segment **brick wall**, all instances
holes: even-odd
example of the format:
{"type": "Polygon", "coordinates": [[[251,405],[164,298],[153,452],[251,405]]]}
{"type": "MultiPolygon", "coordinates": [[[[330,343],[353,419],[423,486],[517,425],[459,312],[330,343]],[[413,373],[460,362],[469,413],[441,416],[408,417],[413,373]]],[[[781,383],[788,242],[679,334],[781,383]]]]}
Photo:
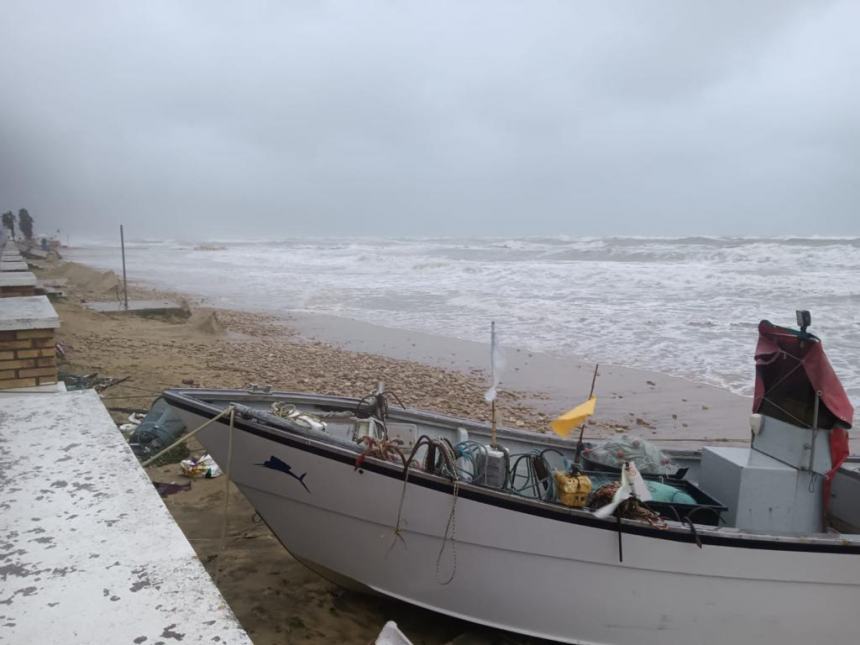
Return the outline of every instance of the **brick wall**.
{"type": "Polygon", "coordinates": [[[36,329],[34,330],[0,331],[0,389],[18,388],[57,383],[57,377],[54,329],[36,329]]]}

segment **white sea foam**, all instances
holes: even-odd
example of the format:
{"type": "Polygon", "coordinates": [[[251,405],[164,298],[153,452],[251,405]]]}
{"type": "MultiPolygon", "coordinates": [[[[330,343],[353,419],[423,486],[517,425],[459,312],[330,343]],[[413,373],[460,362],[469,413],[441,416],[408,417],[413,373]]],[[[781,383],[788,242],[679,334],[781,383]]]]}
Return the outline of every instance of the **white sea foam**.
{"type": "MultiPolygon", "coordinates": [[[[536,350],[667,372],[751,394],[756,323],[764,317],[778,324],[792,324],[796,307],[813,311],[814,329],[824,338],[830,357],[854,401],[860,403],[860,238],[570,238],[560,237],[507,239],[310,239],[267,242],[220,240],[223,249],[198,250],[195,243],[177,240],[130,242],[127,251],[131,277],[158,285],[198,293],[217,304],[280,312],[302,310],[346,316],[363,321],[474,340],[486,340],[487,321],[495,319],[509,344],[536,350]]],[[[70,257],[104,268],[119,269],[119,252],[96,245],[73,249],[70,257]]]]}

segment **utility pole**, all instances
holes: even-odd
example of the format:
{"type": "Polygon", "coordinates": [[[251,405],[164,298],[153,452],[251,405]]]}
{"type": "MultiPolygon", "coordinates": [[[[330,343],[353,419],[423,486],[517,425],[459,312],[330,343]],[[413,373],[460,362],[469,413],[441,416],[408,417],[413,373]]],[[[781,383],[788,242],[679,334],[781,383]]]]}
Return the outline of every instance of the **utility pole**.
{"type": "Polygon", "coordinates": [[[124,233],[123,226],[121,223],[120,228],[121,239],[122,261],[123,280],[124,300],[124,305],[125,311],[128,311],[128,295],[127,290],[126,267],[125,253],[124,240],[124,233]]]}

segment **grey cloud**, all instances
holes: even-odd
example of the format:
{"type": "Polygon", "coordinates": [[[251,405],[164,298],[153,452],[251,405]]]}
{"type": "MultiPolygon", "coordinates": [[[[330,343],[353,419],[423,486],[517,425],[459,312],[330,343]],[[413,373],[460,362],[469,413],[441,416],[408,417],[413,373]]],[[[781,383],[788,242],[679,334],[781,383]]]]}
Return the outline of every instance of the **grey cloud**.
{"type": "Polygon", "coordinates": [[[0,18],[9,27],[0,41],[0,209],[27,207],[40,223],[89,236],[112,231],[120,221],[141,236],[192,236],[328,234],[779,234],[858,234],[858,90],[856,86],[860,46],[851,32],[860,15],[854,2],[652,2],[603,3],[533,2],[246,2],[55,3],[6,0],[0,18]]]}

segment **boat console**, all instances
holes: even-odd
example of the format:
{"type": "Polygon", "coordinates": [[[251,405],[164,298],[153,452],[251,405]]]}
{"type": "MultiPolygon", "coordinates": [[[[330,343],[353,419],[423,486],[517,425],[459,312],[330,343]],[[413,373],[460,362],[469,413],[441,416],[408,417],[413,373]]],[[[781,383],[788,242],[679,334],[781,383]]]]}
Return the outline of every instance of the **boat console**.
{"type": "Polygon", "coordinates": [[[759,327],[760,338],[756,351],[756,389],[750,425],[752,437],[750,447],[707,447],[703,449],[699,483],[705,491],[724,502],[728,508],[725,518],[730,525],[743,530],[770,533],[814,534],[823,532],[830,498],[830,481],[848,453],[847,432],[853,418],[851,405],[822,348],[819,339],[805,330],[812,320],[808,312],[798,312],[799,331],[775,326],[764,320],[759,327]]]}
{"type": "Polygon", "coordinates": [[[755,448],[729,447],[707,447],[703,449],[699,484],[704,491],[723,502],[728,507],[723,517],[728,525],[741,529],[767,533],[820,533],[823,527],[822,479],[818,474],[781,461],[755,448]]]}

